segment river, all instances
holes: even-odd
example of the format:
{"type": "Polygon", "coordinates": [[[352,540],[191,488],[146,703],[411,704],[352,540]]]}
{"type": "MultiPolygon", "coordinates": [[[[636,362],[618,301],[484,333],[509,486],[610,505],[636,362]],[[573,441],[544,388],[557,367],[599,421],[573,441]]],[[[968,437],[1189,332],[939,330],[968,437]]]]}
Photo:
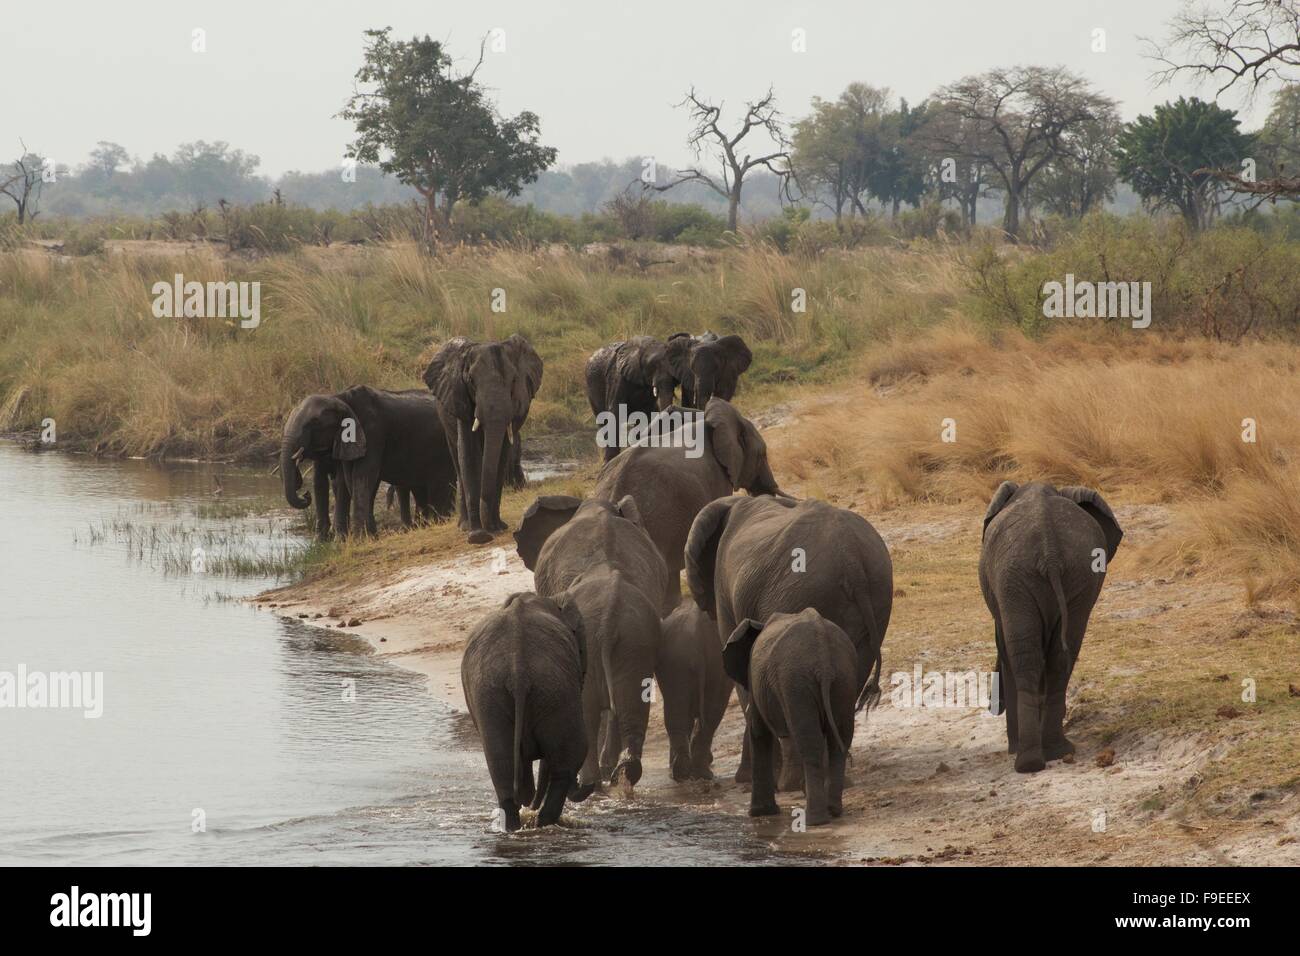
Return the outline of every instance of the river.
{"type": "Polygon", "coordinates": [[[280,484],[261,470],[206,464],[161,464],[28,451],[0,441],[0,574],[5,598],[0,615],[0,674],[52,675],[61,671],[103,676],[101,698],[93,708],[0,707],[0,863],[121,865],[380,864],[670,864],[816,862],[816,856],[780,852],[745,819],[685,805],[593,799],[565,816],[570,825],[509,835],[491,832],[491,789],[473,726],[428,693],[425,678],[379,661],[361,639],[284,620],[242,602],[272,584],[275,558],[306,545],[279,496],[280,484]]]}

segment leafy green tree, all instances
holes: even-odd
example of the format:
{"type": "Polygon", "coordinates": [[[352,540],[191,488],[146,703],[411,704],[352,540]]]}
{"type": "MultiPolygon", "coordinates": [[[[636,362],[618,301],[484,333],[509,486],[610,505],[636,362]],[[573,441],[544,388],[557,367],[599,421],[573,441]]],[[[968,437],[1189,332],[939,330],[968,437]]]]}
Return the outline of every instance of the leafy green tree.
{"type": "Polygon", "coordinates": [[[555,161],[556,149],[539,145],[539,117],[527,110],[512,118],[502,118],[475,77],[483,56],[469,73],[457,74],[443,45],[427,36],[406,41],[393,40],[389,28],[366,31],[365,60],[355,76],[359,87],[338,116],[354,122],[358,138],[347,147],[346,156],[375,166],[417,190],[425,201],[426,242],[432,246],[450,233],[452,212],[459,201],[474,203],[496,192],[513,197],[555,161]]]}
{"type": "Polygon", "coordinates": [[[814,97],[812,113],[794,125],[792,164],[795,179],[807,194],[834,212],[838,225],[846,208],[851,218],[855,212],[866,214],[865,201],[886,151],[885,124],[889,91],[853,82],[834,102],[814,97]]]}
{"type": "Polygon", "coordinates": [[[1069,217],[1081,217],[1113,198],[1117,179],[1114,152],[1121,124],[1117,114],[1112,108],[1099,113],[1098,118],[1081,125],[1068,139],[1066,152],[1051,162],[1039,177],[1033,188],[1033,196],[1035,203],[1056,214],[1069,217]]]}
{"type": "Polygon", "coordinates": [[[1236,112],[1205,101],[1180,97],[1177,101],[1154,107],[1153,115],[1141,115],[1119,133],[1116,150],[1118,175],[1152,208],[1175,208],[1194,231],[1206,227],[1216,214],[1228,185],[1215,173],[1218,168],[1240,169],[1241,160],[1251,157],[1254,137],[1240,132],[1236,112]]]}

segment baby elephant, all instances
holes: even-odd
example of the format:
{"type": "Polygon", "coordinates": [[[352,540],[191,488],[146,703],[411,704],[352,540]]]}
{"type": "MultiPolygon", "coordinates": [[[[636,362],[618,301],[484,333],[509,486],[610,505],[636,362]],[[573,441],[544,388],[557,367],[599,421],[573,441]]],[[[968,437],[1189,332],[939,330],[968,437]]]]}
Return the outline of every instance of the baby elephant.
{"type": "Polygon", "coordinates": [[[674,780],[712,779],[712,740],[725,712],[732,690],[732,680],[725,674],[716,624],[691,601],[678,606],[662,623],[663,637],[656,666],[656,677],[663,696],[664,720],[669,739],[671,773],[674,780]]]}
{"type": "Polygon", "coordinates": [[[750,619],[740,622],[723,650],[725,672],[752,695],[746,718],[752,743],[753,778],[750,816],[778,815],[774,761],[774,738],[790,739],[803,768],[807,825],[823,825],[841,814],[846,758],[853,738],[855,703],[858,693],[858,657],[852,641],[840,627],[822,617],[813,607],[796,614],[774,613],[764,625],[750,619]]]}
{"type": "Polygon", "coordinates": [[[588,745],[581,706],[586,650],[580,618],[574,609],[562,609],[549,600],[528,592],[511,595],[503,607],[484,618],[470,634],[462,662],[461,677],[470,714],[481,738],[488,768],[507,832],[519,829],[521,804],[539,809],[538,826],[556,823],[567,795],[579,801],[591,793],[576,790],[577,774],[586,757],[588,745]],[[534,785],[532,761],[541,760],[538,781],[534,785]]]}
{"type": "Polygon", "coordinates": [[[998,713],[1006,707],[1008,751],[1014,754],[1017,772],[1042,771],[1047,760],[1058,759],[1074,752],[1074,745],[1063,735],[1066,689],[1081,647],[1087,623],[1123,534],[1109,506],[1096,491],[1081,487],[1060,488],[1036,481],[1021,486],[1007,480],[996,490],[985,516],[979,572],[983,596],[994,620],[999,674],[998,713]]]}

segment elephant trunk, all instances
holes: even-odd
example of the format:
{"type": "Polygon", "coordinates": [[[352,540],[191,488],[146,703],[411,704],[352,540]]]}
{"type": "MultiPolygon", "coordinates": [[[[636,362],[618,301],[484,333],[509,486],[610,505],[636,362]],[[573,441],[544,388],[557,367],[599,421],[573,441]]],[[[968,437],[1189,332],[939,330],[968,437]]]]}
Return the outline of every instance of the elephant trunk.
{"type": "Polygon", "coordinates": [[[480,518],[485,529],[490,527],[499,520],[499,506],[502,476],[501,470],[503,446],[510,428],[509,421],[503,422],[493,419],[482,425],[484,432],[484,436],[480,494],[480,518]]]}
{"type": "Polygon", "coordinates": [[[310,492],[301,496],[297,490],[302,486],[303,480],[298,464],[304,450],[298,434],[286,434],[283,441],[280,456],[280,468],[284,485],[285,497],[289,505],[297,509],[306,509],[311,502],[310,492]]]}

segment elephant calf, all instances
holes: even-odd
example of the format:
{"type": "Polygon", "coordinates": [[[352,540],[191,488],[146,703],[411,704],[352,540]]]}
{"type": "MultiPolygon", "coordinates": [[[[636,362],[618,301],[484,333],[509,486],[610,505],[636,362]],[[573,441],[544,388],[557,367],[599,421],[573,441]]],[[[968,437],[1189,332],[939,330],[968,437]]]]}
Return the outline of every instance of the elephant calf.
{"type": "Polygon", "coordinates": [[[765,625],[748,618],[739,623],[723,651],[725,672],[751,695],[746,720],[753,749],[753,777],[750,816],[777,815],[774,739],[791,740],[796,759],[802,764],[808,826],[824,825],[841,814],[846,760],[853,736],[855,701],[859,691],[857,650],[847,634],[810,607],[797,614],[773,614],[765,625]]]}
{"type": "Polygon", "coordinates": [[[1042,771],[1047,760],[1059,759],[1075,751],[1063,731],[1066,689],[1084,637],[1090,615],[1102,587],[1107,567],[1124,535],[1108,505],[1097,491],[1080,487],[1057,488],[1039,481],[1021,486],[1007,480],[996,490],[985,516],[979,572],[983,597],[994,619],[999,678],[998,713],[1006,708],[1008,752],[1014,754],[1017,772],[1042,771]]]}
{"type": "Polygon", "coordinates": [[[663,638],[656,668],[656,677],[663,696],[664,721],[669,740],[671,773],[674,780],[712,779],[712,740],[725,712],[734,685],[724,671],[717,625],[693,603],[682,603],[662,623],[663,638]]]}
{"type": "Polygon", "coordinates": [[[581,706],[583,675],[586,664],[586,643],[578,614],[528,592],[510,596],[503,607],[484,618],[470,634],[462,661],[461,676],[469,712],[480,735],[489,772],[507,832],[520,828],[519,810],[523,804],[539,810],[538,825],[558,822],[566,796],[579,801],[591,793],[576,788],[577,773],[586,758],[588,743],[581,706]],[[532,761],[541,760],[538,780],[534,785],[532,761]]]}

